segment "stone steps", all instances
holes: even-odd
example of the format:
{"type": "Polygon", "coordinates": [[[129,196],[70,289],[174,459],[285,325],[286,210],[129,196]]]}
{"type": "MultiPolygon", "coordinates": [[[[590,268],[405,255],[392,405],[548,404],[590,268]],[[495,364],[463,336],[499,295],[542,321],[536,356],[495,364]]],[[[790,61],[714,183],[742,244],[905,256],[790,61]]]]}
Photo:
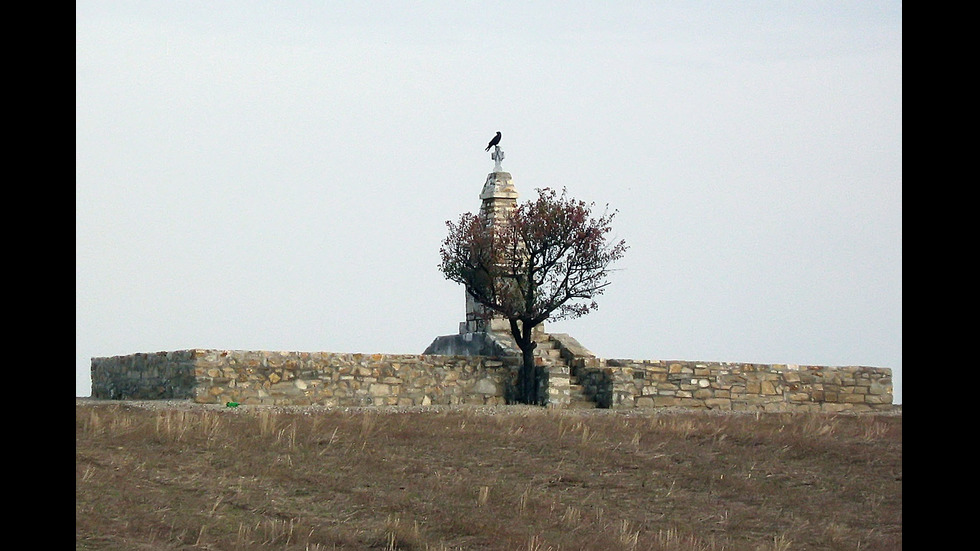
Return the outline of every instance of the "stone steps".
{"type": "Polygon", "coordinates": [[[548,365],[568,373],[569,402],[566,406],[571,409],[591,409],[597,407],[596,402],[585,394],[585,389],[576,376],[569,373],[568,363],[562,356],[562,349],[558,342],[546,334],[538,334],[535,339],[537,345],[535,349],[535,356],[547,360],[548,365]]]}
{"type": "Polygon", "coordinates": [[[577,378],[571,375],[570,380],[575,381],[569,385],[570,389],[570,401],[568,405],[569,409],[593,409],[597,407],[597,405],[595,401],[584,393],[584,387],[580,384],[578,384],[577,378]]]}

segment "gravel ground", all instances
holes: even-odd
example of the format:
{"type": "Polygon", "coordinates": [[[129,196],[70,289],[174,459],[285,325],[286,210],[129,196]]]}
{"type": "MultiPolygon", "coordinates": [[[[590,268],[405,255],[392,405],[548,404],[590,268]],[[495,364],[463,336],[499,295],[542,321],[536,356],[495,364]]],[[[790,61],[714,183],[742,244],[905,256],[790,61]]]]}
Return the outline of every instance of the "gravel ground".
{"type": "MultiPolygon", "coordinates": [[[[340,411],[347,413],[361,412],[400,413],[467,411],[484,414],[502,415],[552,414],[641,416],[676,414],[697,412],[706,415],[755,415],[756,411],[738,411],[714,409],[696,410],[690,408],[670,407],[651,409],[582,409],[578,408],[558,410],[526,405],[488,406],[472,405],[389,406],[349,407],[329,407],[320,405],[298,406],[254,405],[240,405],[233,408],[220,404],[200,404],[189,399],[179,400],[105,400],[86,397],[76,397],[76,405],[113,404],[120,404],[152,410],[212,410],[234,412],[267,409],[279,412],[309,414],[340,411]]],[[[839,415],[877,415],[902,416],[902,405],[893,405],[891,409],[871,412],[840,412],[839,415]]]]}

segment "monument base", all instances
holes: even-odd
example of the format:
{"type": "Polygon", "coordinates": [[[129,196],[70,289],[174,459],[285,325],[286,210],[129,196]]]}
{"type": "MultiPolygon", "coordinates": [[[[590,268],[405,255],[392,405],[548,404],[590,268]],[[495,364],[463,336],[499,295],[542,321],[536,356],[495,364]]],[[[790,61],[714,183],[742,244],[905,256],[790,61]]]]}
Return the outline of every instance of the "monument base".
{"type": "Polygon", "coordinates": [[[451,335],[439,336],[424,350],[423,355],[489,356],[493,357],[520,356],[521,352],[515,341],[509,332],[492,331],[488,332],[470,332],[451,335]]]}

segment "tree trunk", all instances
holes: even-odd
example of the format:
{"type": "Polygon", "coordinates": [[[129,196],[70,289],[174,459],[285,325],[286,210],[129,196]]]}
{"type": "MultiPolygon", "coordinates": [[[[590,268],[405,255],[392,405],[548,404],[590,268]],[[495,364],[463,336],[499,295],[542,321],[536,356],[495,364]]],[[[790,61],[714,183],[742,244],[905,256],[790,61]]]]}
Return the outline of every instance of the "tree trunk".
{"type": "Polygon", "coordinates": [[[538,386],[537,369],[535,365],[533,350],[533,345],[525,350],[522,349],[523,362],[520,370],[520,384],[521,386],[520,399],[522,403],[534,405],[538,405],[538,386]]]}
{"type": "Polygon", "coordinates": [[[518,401],[525,404],[540,405],[538,389],[539,384],[538,371],[535,365],[534,352],[536,345],[531,336],[533,327],[518,325],[517,320],[511,319],[510,322],[512,334],[522,352],[522,363],[518,375],[518,401]]]}

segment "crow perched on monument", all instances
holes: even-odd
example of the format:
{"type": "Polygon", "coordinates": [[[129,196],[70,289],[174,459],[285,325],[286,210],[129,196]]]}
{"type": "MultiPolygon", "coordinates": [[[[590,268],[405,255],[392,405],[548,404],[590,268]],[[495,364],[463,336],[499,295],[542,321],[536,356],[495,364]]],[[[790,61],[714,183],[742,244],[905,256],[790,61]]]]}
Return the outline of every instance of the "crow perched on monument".
{"type": "Polygon", "coordinates": [[[496,134],[491,140],[485,150],[485,151],[489,151],[490,148],[496,145],[500,142],[501,137],[501,133],[497,130],[496,134]]]}

